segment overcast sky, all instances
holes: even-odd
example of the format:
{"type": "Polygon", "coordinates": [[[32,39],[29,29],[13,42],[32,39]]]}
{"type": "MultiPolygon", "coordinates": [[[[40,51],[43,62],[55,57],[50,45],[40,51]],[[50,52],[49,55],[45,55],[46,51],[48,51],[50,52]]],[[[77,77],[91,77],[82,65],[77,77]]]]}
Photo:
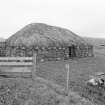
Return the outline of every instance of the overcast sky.
{"type": "Polygon", "coordinates": [[[45,23],[50,25],[54,25],[62,27],[67,28],[72,31],[76,33],[81,36],[98,37],[105,37],[105,0],[0,0],[0,37],[8,38],[10,36],[19,30],[26,25],[32,23],[45,23]]]}

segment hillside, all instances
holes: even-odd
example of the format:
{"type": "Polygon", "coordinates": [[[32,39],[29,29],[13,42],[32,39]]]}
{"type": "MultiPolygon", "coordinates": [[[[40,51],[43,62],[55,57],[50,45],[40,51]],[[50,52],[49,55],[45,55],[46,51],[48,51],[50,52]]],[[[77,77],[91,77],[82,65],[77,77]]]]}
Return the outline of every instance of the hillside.
{"type": "Polygon", "coordinates": [[[101,46],[99,47],[105,46],[105,39],[103,38],[94,38],[84,37],[83,36],[84,40],[93,45],[96,47],[98,47],[101,46]]]}
{"type": "Polygon", "coordinates": [[[94,53],[100,55],[104,55],[105,57],[105,39],[103,38],[104,39],[100,38],[90,38],[84,37],[84,40],[93,45],[94,47],[94,53]]]}

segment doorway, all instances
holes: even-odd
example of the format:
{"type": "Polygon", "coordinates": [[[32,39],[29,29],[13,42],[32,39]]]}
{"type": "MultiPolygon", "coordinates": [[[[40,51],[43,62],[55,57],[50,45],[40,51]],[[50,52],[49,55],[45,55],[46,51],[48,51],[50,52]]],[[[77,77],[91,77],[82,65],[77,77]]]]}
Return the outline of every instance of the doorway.
{"type": "Polygon", "coordinates": [[[75,57],[76,57],[76,47],[73,45],[69,47],[69,56],[70,58],[75,57]]]}

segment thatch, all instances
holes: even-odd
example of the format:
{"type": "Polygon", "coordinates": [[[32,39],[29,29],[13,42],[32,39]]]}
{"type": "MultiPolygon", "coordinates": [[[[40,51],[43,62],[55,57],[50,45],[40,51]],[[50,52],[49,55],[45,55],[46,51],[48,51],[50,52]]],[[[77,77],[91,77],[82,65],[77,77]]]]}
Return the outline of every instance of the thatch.
{"type": "Polygon", "coordinates": [[[87,44],[84,40],[74,33],[66,29],[58,27],[52,26],[46,24],[38,23],[34,23],[30,24],[25,27],[19,31],[17,32],[9,38],[8,37],[7,41],[11,46],[26,45],[27,47],[32,46],[40,46],[38,47],[42,46],[40,47],[45,46],[45,47],[52,46],[60,46],[69,45],[69,46],[73,44],[74,45],[84,44],[85,45],[87,44]]]}

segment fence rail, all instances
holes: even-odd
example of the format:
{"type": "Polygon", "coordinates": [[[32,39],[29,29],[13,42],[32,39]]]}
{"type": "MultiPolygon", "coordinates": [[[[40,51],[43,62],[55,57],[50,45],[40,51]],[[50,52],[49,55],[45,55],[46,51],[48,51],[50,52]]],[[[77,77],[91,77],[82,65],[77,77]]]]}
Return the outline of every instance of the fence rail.
{"type": "Polygon", "coordinates": [[[16,67],[21,66],[32,66],[33,62],[33,57],[0,57],[0,66],[18,66],[16,67]]]}
{"type": "Polygon", "coordinates": [[[10,61],[17,60],[24,60],[22,61],[27,60],[33,60],[33,58],[31,57],[0,57],[0,61],[6,60],[4,61],[12,60],[10,61]]]}
{"type": "Polygon", "coordinates": [[[32,66],[32,62],[0,62],[0,66],[32,66]]]}

